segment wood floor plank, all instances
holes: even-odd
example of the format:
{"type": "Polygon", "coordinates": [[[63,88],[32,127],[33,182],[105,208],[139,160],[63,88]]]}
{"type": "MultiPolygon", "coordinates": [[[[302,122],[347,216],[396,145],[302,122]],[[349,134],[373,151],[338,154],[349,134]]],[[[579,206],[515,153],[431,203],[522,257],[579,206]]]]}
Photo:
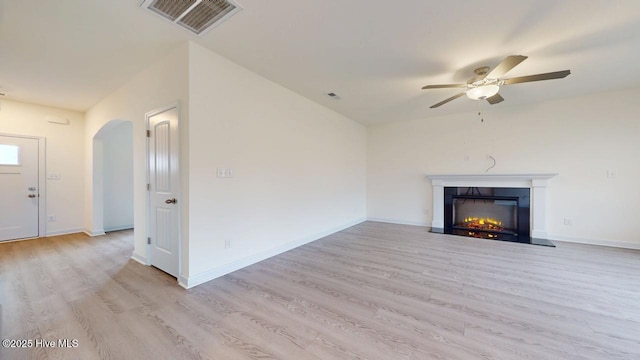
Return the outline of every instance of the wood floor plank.
{"type": "Polygon", "coordinates": [[[99,355],[96,350],[86,332],[82,327],[80,321],[74,316],[73,309],[73,304],[68,303],[61,295],[52,295],[33,302],[33,306],[37,321],[40,334],[42,338],[51,341],[56,341],[59,339],[77,340],[79,346],[76,348],[59,348],[57,347],[47,348],[46,351],[50,359],[77,359],[81,360],[100,359],[99,355]]]}
{"type": "Polygon", "coordinates": [[[0,337],[18,339],[78,339],[78,348],[45,348],[13,349],[0,348],[1,360],[26,359],[287,359],[304,360],[331,359],[546,360],[640,360],[640,251],[558,242],[554,248],[433,234],[422,227],[366,222],[190,289],[182,289],[170,275],[132,260],[133,231],[121,231],[94,238],[76,234],[19,242],[0,243],[0,337]]]}
{"type": "Polygon", "coordinates": [[[294,345],[304,349],[317,338],[319,333],[313,326],[309,326],[304,317],[298,313],[290,310],[292,306],[291,303],[284,304],[265,297],[260,296],[255,292],[247,290],[243,288],[236,287],[232,282],[227,282],[229,283],[217,285],[213,291],[217,297],[231,304],[237,309],[233,314],[238,314],[242,316],[250,316],[255,315],[261,318],[270,318],[274,325],[279,327],[287,334],[286,339],[294,345]]]}
{"type": "Polygon", "coordinates": [[[211,311],[201,310],[192,306],[195,303],[180,302],[156,310],[150,310],[169,327],[183,338],[188,340],[190,345],[198,349],[203,354],[197,356],[200,358],[208,357],[212,359],[250,359],[251,357],[238,350],[233,339],[238,336],[233,335],[226,329],[220,326],[224,317],[212,316],[211,311]]]}

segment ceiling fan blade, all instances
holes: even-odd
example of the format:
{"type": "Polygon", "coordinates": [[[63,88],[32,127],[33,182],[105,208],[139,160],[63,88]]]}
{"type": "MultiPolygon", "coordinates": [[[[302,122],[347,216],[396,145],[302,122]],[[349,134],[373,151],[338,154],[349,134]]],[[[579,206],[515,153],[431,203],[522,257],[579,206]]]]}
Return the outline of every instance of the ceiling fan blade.
{"type": "Polygon", "coordinates": [[[527,56],[517,55],[513,55],[507,57],[490,72],[484,77],[490,79],[497,79],[503,76],[512,69],[523,61],[528,58],[527,56]]]}
{"type": "Polygon", "coordinates": [[[501,102],[504,101],[504,98],[498,93],[486,99],[489,104],[493,105],[501,102]]]}
{"type": "Polygon", "coordinates": [[[436,108],[440,106],[458,98],[465,95],[466,93],[467,92],[464,92],[457,94],[440,102],[429,107],[432,108],[436,108]]]}
{"type": "Polygon", "coordinates": [[[564,78],[570,74],[570,70],[560,71],[540,74],[518,77],[512,78],[504,80],[504,85],[515,84],[520,83],[537,81],[555,79],[564,78]]]}
{"type": "Polygon", "coordinates": [[[443,84],[439,85],[427,85],[421,88],[424,89],[430,89],[449,88],[465,88],[468,86],[465,84],[443,84]]]}

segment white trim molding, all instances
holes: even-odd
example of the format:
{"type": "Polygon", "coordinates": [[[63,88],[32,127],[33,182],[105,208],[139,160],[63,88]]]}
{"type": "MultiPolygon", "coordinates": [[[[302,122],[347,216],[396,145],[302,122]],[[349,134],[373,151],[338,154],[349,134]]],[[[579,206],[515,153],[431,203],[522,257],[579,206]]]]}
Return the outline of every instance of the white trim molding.
{"type": "Polygon", "coordinates": [[[390,219],[378,218],[367,218],[367,221],[393,224],[404,225],[417,226],[424,227],[428,227],[428,224],[425,222],[418,222],[406,221],[390,219]]]}
{"type": "Polygon", "coordinates": [[[603,246],[626,249],[640,250],[640,243],[633,243],[625,241],[609,240],[594,239],[578,237],[572,237],[563,235],[551,234],[549,235],[550,239],[549,240],[564,242],[584,244],[590,245],[603,246]]]}
{"type": "Polygon", "coordinates": [[[84,229],[83,232],[91,237],[107,235],[106,234],[103,229],[98,229],[91,231],[93,230],[84,229]]]}
{"type": "Polygon", "coordinates": [[[47,232],[43,237],[50,237],[62,235],[72,234],[83,233],[83,231],[86,235],[86,231],[80,228],[76,228],[74,229],[70,229],[51,231],[47,232]]]}
{"type": "Polygon", "coordinates": [[[559,174],[555,173],[532,173],[530,174],[427,174],[426,176],[431,179],[433,190],[433,211],[432,228],[444,228],[444,187],[502,187],[525,188],[531,189],[531,238],[548,239],[546,212],[547,202],[546,198],[548,181],[559,174]]]}
{"type": "Polygon", "coordinates": [[[109,232],[125,230],[129,230],[134,229],[134,225],[132,224],[128,225],[127,225],[112,227],[106,227],[104,228],[104,232],[109,232]]]}
{"type": "Polygon", "coordinates": [[[132,254],[131,259],[143,265],[148,266],[150,265],[145,257],[145,256],[139,254],[134,251],[132,254]]]}

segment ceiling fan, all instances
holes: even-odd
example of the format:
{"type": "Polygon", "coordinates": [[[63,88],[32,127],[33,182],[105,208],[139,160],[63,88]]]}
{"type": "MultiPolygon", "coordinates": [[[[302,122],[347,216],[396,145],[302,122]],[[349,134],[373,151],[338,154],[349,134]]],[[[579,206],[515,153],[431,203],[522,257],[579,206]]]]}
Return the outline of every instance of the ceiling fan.
{"type": "Polygon", "coordinates": [[[517,55],[513,55],[507,57],[490,72],[487,66],[478,68],[474,70],[476,76],[472,78],[465,84],[454,84],[426,85],[421,89],[460,88],[465,88],[466,90],[429,107],[436,108],[460,97],[466,94],[468,98],[475,100],[485,100],[492,105],[504,101],[504,98],[498,93],[500,86],[520,83],[563,78],[570,74],[570,70],[566,70],[554,72],[503,79],[504,75],[527,58],[527,56],[517,55]]]}

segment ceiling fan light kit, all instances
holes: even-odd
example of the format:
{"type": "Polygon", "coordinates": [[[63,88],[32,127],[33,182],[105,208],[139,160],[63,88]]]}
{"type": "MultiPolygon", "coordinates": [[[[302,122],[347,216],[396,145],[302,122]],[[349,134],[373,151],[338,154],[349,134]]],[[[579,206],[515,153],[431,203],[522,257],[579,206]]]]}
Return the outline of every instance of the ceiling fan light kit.
{"type": "Polygon", "coordinates": [[[505,74],[526,59],[526,56],[518,55],[513,55],[507,57],[490,72],[487,66],[478,68],[474,71],[478,76],[471,79],[465,84],[426,85],[422,89],[462,88],[466,88],[466,91],[459,93],[431,106],[430,108],[435,108],[454,100],[466,94],[469,99],[476,100],[485,100],[492,105],[502,102],[505,99],[499,94],[500,86],[528,82],[564,78],[570,74],[570,70],[566,70],[548,73],[538,74],[506,79],[501,79],[505,74]]]}
{"type": "Polygon", "coordinates": [[[473,100],[484,100],[498,93],[499,89],[500,89],[498,85],[494,84],[490,84],[488,85],[483,85],[475,87],[470,88],[466,93],[467,97],[473,100]]]}

